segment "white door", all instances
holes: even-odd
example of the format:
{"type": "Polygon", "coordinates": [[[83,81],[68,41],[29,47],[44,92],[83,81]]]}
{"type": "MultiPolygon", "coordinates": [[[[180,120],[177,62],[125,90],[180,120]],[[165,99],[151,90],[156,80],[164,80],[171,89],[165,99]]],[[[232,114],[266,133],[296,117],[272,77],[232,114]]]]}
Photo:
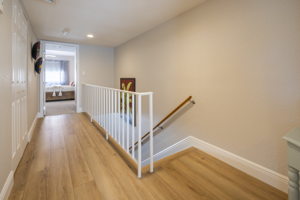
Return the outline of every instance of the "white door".
{"type": "Polygon", "coordinates": [[[18,0],[13,0],[13,7],[12,36],[12,100],[12,160],[13,170],[15,170],[21,158],[27,143],[27,43],[28,31],[27,22],[22,9],[18,0]]]}

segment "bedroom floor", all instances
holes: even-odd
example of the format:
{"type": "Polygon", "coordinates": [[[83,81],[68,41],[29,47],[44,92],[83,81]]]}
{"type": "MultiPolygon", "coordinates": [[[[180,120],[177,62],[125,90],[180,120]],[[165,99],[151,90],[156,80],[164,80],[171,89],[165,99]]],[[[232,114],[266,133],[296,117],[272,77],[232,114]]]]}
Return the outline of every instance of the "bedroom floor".
{"type": "Polygon", "coordinates": [[[69,101],[63,101],[47,102],[45,103],[46,109],[46,115],[48,116],[55,115],[68,114],[72,114],[76,113],[76,110],[75,101],[73,100],[69,101]]]}

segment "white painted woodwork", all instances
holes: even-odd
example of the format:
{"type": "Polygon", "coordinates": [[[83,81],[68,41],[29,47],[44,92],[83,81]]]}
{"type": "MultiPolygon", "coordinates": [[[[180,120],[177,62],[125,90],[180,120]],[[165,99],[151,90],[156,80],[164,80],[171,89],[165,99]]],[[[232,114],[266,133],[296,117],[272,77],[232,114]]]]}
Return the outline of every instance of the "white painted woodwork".
{"type": "Polygon", "coordinates": [[[22,156],[24,150],[27,143],[27,54],[28,25],[21,6],[18,0],[13,0],[13,4],[12,37],[12,164],[13,170],[15,170],[22,156]]]}
{"type": "Polygon", "coordinates": [[[137,164],[138,168],[138,172],[137,172],[139,179],[142,175],[142,135],[143,137],[142,130],[146,132],[150,131],[150,138],[149,136],[150,144],[149,156],[150,166],[150,172],[153,172],[153,99],[153,92],[147,92],[143,93],[131,92],[117,89],[88,84],[83,84],[83,111],[89,114],[91,118],[91,123],[94,119],[106,132],[107,141],[110,135],[137,164]],[[143,101],[143,97],[148,98],[149,104],[143,108],[145,111],[142,110],[143,101]],[[130,146],[134,147],[135,141],[138,141],[138,146],[134,148],[130,152],[130,146]],[[132,110],[128,109],[130,105],[129,101],[131,96],[132,98],[132,110]],[[141,116],[148,114],[148,119],[145,119],[141,116]],[[134,126],[135,118],[137,124],[134,126]],[[131,115],[131,124],[129,119],[131,115]]]}
{"type": "Polygon", "coordinates": [[[300,164],[300,128],[295,128],[287,134],[284,138],[287,141],[288,145],[288,176],[289,180],[288,189],[288,196],[289,200],[300,200],[300,191],[299,184],[300,178],[299,180],[300,164]]]}

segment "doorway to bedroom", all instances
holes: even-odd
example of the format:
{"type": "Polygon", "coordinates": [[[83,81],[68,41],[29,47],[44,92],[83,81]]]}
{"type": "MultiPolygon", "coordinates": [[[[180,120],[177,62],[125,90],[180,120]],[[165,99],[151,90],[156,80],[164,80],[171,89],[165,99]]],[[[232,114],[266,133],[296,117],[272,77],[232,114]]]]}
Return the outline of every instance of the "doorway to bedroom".
{"type": "Polygon", "coordinates": [[[44,70],[44,91],[43,93],[44,105],[43,109],[46,116],[76,113],[76,103],[77,105],[76,88],[77,83],[76,76],[76,66],[77,48],[75,45],[59,43],[49,42],[44,42],[44,65],[43,63],[44,70]]]}

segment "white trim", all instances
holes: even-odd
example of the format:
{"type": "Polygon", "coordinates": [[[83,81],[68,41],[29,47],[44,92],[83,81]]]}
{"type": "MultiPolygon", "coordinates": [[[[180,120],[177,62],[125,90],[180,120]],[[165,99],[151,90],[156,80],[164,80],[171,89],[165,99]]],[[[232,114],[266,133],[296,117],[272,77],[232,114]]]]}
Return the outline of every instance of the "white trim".
{"type": "Polygon", "coordinates": [[[30,142],[32,137],[32,135],[36,125],[37,119],[40,118],[39,115],[39,113],[37,113],[36,117],[35,117],[33,122],[32,123],[27,135],[27,141],[30,142]]]}
{"type": "MultiPolygon", "coordinates": [[[[156,161],[173,154],[179,152],[183,150],[191,147],[195,147],[199,149],[236,168],[264,182],[282,191],[287,193],[288,189],[288,178],[285,176],[251,161],[248,160],[230,152],[192,136],[188,136],[188,137],[167,148],[160,152],[154,155],[154,160],[156,161]]],[[[149,163],[149,159],[143,160],[143,165],[147,165],[149,163]]]]}
{"type": "Polygon", "coordinates": [[[262,166],[258,164],[248,160],[230,152],[213,145],[194,137],[190,136],[189,136],[193,146],[215,157],[236,168],[272,186],[284,192],[288,192],[288,179],[287,177],[272,170],[262,166]]]}
{"type": "MultiPolygon", "coordinates": [[[[189,137],[186,137],[186,138],[170,146],[165,149],[154,155],[153,160],[154,158],[154,162],[171,155],[184,150],[188,148],[192,147],[191,142],[190,140],[189,142],[189,137]]],[[[146,166],[146,165],[150,164],[150,159],[148,158],[143,161],[142,162],[142,166],[146,166]]]]}
{"type": "Polygon", "coordinates": [[[42,113],[38,112],[36,118],[43,118],[44,116],[42,113]]]}
{"type": "MultiPolygon", "coordinates": [[[[75,92],[76,96],[75,98],[76,108],[76,112],[80,112],[81,100],[80,80],[80,74],[79,55],[79,50],[80,46],[77,44],[69,43],[59,42],[43,40],[41,41],[42,47],[42,52],[43,60],[45,60],[45,45],[46,43],[51,44],[57,44],[62,45],[71,46],[76,48],[75,69],[76,73],[75,72],[76,86],[75,92]]],[[[44,117],[45,111],[45,97],[44,86],[45,88],[44,80],[45,72],[43,67],[40,74],[40,109],[39,113],[43,114],[42,115],[41,117],[44,117]]]]}
{"type": "Polygon", "coordinates": [[[80,105],[77,109],[77,113],[79,113],[83,112],[83,110],[81,106],[80,105]]]}
{"type": "MultiPolygon", "coordinates": [[[[44,106],[45,102],[44,101],[45,97],[44,86],[44,68],[43,66],[39,75],[40,85],[39,93],[40,95],[40,99],[39,97],[40,103],[39,113],[43,118],[44,116],[44,106]]],[[[45,42],[43,41],[41,41],[41,49],[43,61],[45,60],[45,42]]]]}
{"type": "Polygon", "coordinates": [[[12,170],[9,174],[3,187],[0,194],[0,200],[7,200],[8,198],[14,183],[13,176],[14,176],[14,172],[12,170]]]}
{"type": "Polygon", "coordinates": [[[76,82],[76,95],[75,99],[76,105],[76,111],[77,113],[82,112],[81,103],[81,91],[80,74],[80,46],[78,45],[76,45],[76,62],[75,66],[76,76],[75,78],[76,82]]]}

